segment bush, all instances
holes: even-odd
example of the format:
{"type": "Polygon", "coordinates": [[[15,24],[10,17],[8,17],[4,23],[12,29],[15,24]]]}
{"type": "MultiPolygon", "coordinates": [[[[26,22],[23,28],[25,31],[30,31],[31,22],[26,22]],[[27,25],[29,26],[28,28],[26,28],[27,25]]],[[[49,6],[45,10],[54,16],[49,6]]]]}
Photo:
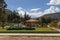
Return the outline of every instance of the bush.
{"type": "Polygon", "coordinates": [[[10,27],[6,29],[9,30],[35,30],[35,28],[30,28],[18,27],[10,27]]]}
{"type": "Polygon", "coordinates": [[[23,28],[26,30],[35,30],[35,28],[23,28]]]}

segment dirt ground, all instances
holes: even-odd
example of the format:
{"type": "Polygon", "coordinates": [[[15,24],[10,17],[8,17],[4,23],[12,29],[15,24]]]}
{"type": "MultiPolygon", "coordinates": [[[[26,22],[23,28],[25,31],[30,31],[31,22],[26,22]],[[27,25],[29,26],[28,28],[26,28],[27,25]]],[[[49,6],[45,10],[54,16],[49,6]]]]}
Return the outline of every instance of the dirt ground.
{"type": "Polygon", "coordinates": [[[10,35],[12,36],[7,35],[9,36],[2,36],[1,34],[0,39],[1,40],[60,40],[60,36],[58,37],[59,36],[54,37],[56,36],[22,36],[24,35],[20,36],[18,35],[14,36],[10,35]]]}

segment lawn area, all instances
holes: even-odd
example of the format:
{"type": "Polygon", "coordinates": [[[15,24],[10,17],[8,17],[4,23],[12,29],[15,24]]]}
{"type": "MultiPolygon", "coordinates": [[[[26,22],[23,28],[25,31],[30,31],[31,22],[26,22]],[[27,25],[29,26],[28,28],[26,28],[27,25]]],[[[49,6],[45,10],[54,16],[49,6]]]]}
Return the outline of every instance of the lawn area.
{"type": "Polygon", "coordinates": [[[6,28],[2,29],[4,28],[0,28],[0,31],[6,31],[7,29],[6,28]]]}
{"type": "Polygon", "coordinates": [[[5,28],[6,29],[0,28],[0,33],[60,33],[58,31],[51,29],[47,27],[36,27],[35,30],[8,30],[5,28]]]}
{"type": "Polygon", "coordinates": [[[53,29],[46,27],[36,27],[36,30],[43,31],[53,31],[53,29]]]}
{"type": "Polygon", "coordinates": [[[57,31],[46,31],[34,30],[2,30],[4,31],[0,31],[0,33],[60,33],[57,31]]]}

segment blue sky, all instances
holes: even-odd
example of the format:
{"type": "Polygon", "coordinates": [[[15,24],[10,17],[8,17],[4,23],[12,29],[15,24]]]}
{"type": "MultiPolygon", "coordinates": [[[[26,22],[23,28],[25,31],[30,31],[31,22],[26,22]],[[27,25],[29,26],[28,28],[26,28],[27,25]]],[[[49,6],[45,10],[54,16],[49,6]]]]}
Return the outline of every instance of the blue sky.
{"type": "MultiPolygon", "coordinates": [[[[59,2],[60,0],[5,0],[8,6],[7,6],[8,9],[10,9],[10,10],[17,10],[19,8],[19,9],[23,9],[24,10],[25,9],[26,11],[29,11],[33,9],[34,13],[36,14],[40,12],[40,14],[42,14],[42,12],[44,12],[48,10],[49,11],[50,10],[53,9],[53,12],[54,10],[58,11],[60,9],[60,2],[59,2]],[[37,10],[36,9],[39,9],[38,11],[39,11],[39,12],[37,12],[37,10]],[[39,8],[40,8],[40,9],[39,8]],[[36,11],[36,12],[35,12],[36,11]]],[[[21,11],[21,10],[20,10],[21,11]]],[[[49,13],[49,12],[48,13],[49,13]]]]}
{"type": "Polygon", "coordinates": [[[49,7],[45,4],[49,2],[49,0],[44,0],[46,1],[42,0],[6,0],[7,5],[8,3],[8,8],[14,10],[15,10],[19,7],[22,7],[26,9],[37,8],[42,8],[43,11],[45,9],[49,7]]]}

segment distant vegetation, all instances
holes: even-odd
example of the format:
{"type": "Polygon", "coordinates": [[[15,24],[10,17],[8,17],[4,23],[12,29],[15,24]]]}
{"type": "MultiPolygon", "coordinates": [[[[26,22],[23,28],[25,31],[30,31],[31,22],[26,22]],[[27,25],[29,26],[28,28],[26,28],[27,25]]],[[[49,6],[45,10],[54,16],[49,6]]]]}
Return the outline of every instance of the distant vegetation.
{"type": "MultiPolygon", "coordinates": [[[[57,22],[60,22],[60,12],[58,12],[54,13],[46,14],[36,19],[40,21],[41,22],[39,22],[42,27],[44,27],[44,25],[48,25],[51,24],[52,25],[56,25],[57,28],[57,22]]],[[[59,25],[60,25],[60,24],[59,23],[59,25]]]]}
{"type": "Polygon", "coordinates": [[[10,15],[9,12],[10,11],[6,9],[7,7],[7,5],[4,0],[0,0],[0,4],[3,4],[1,5],[0,6],[1,6],[0,9],[0,24],[2,25],[0,25],[3,29],[5,25],[11,23],[20,23],[31,18],[27,13],[26,15],[26,11],[24,17],[21,15],[19,15],[19,13],[15,11],[11,11],[10,15]]]}
{"type": "Polygon", "coordinates": [[[49,26],[52,27],[60,29],[60,21],[54,21],[50,23],[49,26]]]}

